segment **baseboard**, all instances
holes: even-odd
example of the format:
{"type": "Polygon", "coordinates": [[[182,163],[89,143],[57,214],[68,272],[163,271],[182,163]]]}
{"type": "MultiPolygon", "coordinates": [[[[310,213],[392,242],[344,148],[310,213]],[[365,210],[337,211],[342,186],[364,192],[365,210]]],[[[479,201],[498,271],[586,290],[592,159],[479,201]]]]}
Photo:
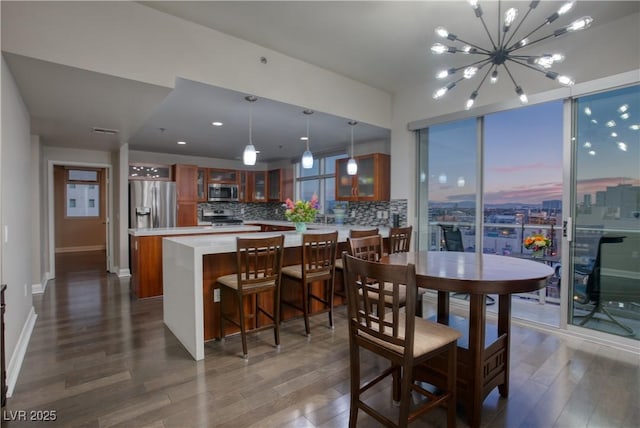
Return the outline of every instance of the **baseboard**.
{"type": "Polygon", "coordinates": [[[7,385],[8,387],[7,396],[11,397],[18,378],[19,373],[24,359],[37,317],[33,305],[23,327],[14,351],[7,367],[7,385]]]}
{"type": "Polygon", "coordinates": [[[46,286],[46,283],[44,283],[45,285],[43,286],[43,283],[39,283],[37,284],[32,284],[32,294],[43,294],[45,290],[46,286]]]}
{"type": "Polygon", "coordinates": [[[55,249],[55,253],[65,253],[74,252],[97,251],[103,251],[107,248],[106,247],[105,245],[95,245],[91,246],[83,246],[63,247],[59,247],[55,249]]]}
{"type": "Polygon", "coordinates": [[[124,269],[119,269],[118,272],[117,276],[120,277],[129,277],[131,276],[129,267],[124,269]]]}

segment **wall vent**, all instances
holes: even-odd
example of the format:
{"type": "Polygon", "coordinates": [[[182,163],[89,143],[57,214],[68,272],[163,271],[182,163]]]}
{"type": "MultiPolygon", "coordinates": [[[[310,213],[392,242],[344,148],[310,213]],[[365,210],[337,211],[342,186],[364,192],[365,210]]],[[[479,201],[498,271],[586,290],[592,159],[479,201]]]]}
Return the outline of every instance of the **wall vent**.
{"type": "Polygon", "coordinates": [[[93,127],[92,130],[93,133],[98,134],[113,135],[118,134],[119,131],[115,129],[110,129],[97,127],[93,127]]]}

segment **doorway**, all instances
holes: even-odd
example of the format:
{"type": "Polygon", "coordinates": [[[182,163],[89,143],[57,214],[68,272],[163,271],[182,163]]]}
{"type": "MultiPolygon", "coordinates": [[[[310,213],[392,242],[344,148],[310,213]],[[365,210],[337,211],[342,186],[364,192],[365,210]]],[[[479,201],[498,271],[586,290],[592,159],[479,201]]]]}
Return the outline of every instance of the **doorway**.
{"type": "Polygon", "coordinates": [[[62,268],[65,272],[71,269],[76,272],[91,271],[95,272],[96,268],[102,271],[109,271],[110,262],[109,213],[108,180],[110,169],[104,165],[72,164],[50,164],[49,233],[50,270],[51,277],[55,277],[57,269],[62,268]]]}

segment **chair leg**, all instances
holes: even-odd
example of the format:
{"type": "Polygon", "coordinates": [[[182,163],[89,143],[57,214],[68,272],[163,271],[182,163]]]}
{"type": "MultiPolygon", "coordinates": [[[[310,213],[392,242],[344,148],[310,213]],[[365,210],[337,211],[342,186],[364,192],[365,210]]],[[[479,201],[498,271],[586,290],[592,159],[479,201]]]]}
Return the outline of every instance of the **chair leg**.
{"type": "Polygon", "coordinates": [[[278,350],[280,346],[280,297],[279,286],[274,290],[273,297],[274,295],[273,306],[273,312],[274,334],[275,343],[278,350]]]}
{"type": "Polygon", "coordinates": [[[333,279],[331,279],[329,285],[330,286],[325,288],[329,289],[327,291],[329,295],[327,299],[327,300],[329,304],[329,324],[331,329],[334,329],[334,322],[333,311],[334,305],[333,301],[334,297],[334,283],[333,279]]]}
{"type": "Polygon", "coordinates": [[[406,364],[401,367],[401,394],[398,427],[407,427],[409,419],[411,400],[411,396],[413,379],[412,368],[410,365],[406,364]]]}
{"type": "Polygon", "coordinates": [[[303,294],[302,304],[304,319],[306,335],[310,337],[310,333],[309,312],[310,312],[309,307],[311,303],[310,294],[309,290],[310,284],[302,284],[302,288],[303,294]]]}
{"type": "Polygon", "coordinates": [[[222,300],[223,288],[223,287],[220,287],[220,293],[221,297],[219,305],[219,336],[221,341],[225,341],[224,317],[222,300]]]}
{"type": "Polygon", "coordinates": [[[349,426],[351,428],[355,428],[357,424],[358,410],[358,403],[360,399],[360,366],[359,347],[355,342],[351,336],[350,339],[350,378],[351,390],[350,403],[349,426]]]}
{"type": "Polygon", "coordinates": [[[457,342],[453,342],[449,347],[448,356],[448,366],[447,387],[450,397],[447,403],[447,428],[455,428],[456,424],[456,395],[457,363],[457,342]]]}
{"type": "Polygon", "coordinates": [[[240,326],[241,336],[243,351],[243,358],[246,359],[248,358],[247,342],[246,335],[246,331],[244,311],[243,304],[243,295],[237,295],[238,300],[239,314],[239,322],[240,326]]]}

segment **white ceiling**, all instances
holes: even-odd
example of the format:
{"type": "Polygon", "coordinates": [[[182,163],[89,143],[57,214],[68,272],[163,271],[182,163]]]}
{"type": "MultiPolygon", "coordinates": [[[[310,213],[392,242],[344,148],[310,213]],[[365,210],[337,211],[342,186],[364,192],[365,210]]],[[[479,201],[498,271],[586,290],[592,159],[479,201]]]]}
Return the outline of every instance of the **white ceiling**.
{"type": "MultiPolygon", "coordinates": [[[[466,1],[352,2],[250,2],[238,1],[166,2],[143,2],[143,4],[336,72],[391,93],[432,80],[437,69],[459,65],[453,55],[444,60],[429,53],[430,46],[437,41],[433,29],[442,24],[463,39],[488,43],[482,27],[466,1]]],[[[128,141],[130,149],[231,159],[238,159],[248,138],[248,103],[244,100],[245,94],[182,79],[177,80],[174,90],[5,53],[5,57],[20,89],[32,119],[32,132],[41,136],[43,144],[104,150],[116,150],[122,141],[128,141]],[[120,130],[118,136],[97,135],[90,132],[93,126],[120,130]],[[209,124],[214,120],[225,122],[222,128],[214,128],[209,124]],[[178,147],[175,143],[178,139],[187,141],[188,145],[178,147]]],[[[260,98],[253,106],[254,143],[261,152],[259,160],[266,162],[299,157],[305,145],[299,139],[307,130],[302,106],[293,106],[260,98]],[[299,142],[299,149],[291,151],[290,143],[299,142]]],[[[316,152],[345,148],[349,138],[348,118],[336,117],[327,112],[315,112],[310,118],[311,150],[316,152]]],[[[569,16],[559,19],[552,30],[581,16],[592,15],[596,26],[640,11],[640,2],[635,1],[578,2],[569,16]]],[[[389,140],[389,131],[372,125],[360,124],[356,127],[356,143],[374,140],[389,140]]],[[[530,28],[540,23],[558,8],[561,2],[542,1],[525,22],[530,28]]],[[[481,2],[488,25],[496,25],[497,6],[495,2],[481,2]]],[[[504,1],[502,11],[515,4],[523,15],[530,2],[504,1]]]]}

